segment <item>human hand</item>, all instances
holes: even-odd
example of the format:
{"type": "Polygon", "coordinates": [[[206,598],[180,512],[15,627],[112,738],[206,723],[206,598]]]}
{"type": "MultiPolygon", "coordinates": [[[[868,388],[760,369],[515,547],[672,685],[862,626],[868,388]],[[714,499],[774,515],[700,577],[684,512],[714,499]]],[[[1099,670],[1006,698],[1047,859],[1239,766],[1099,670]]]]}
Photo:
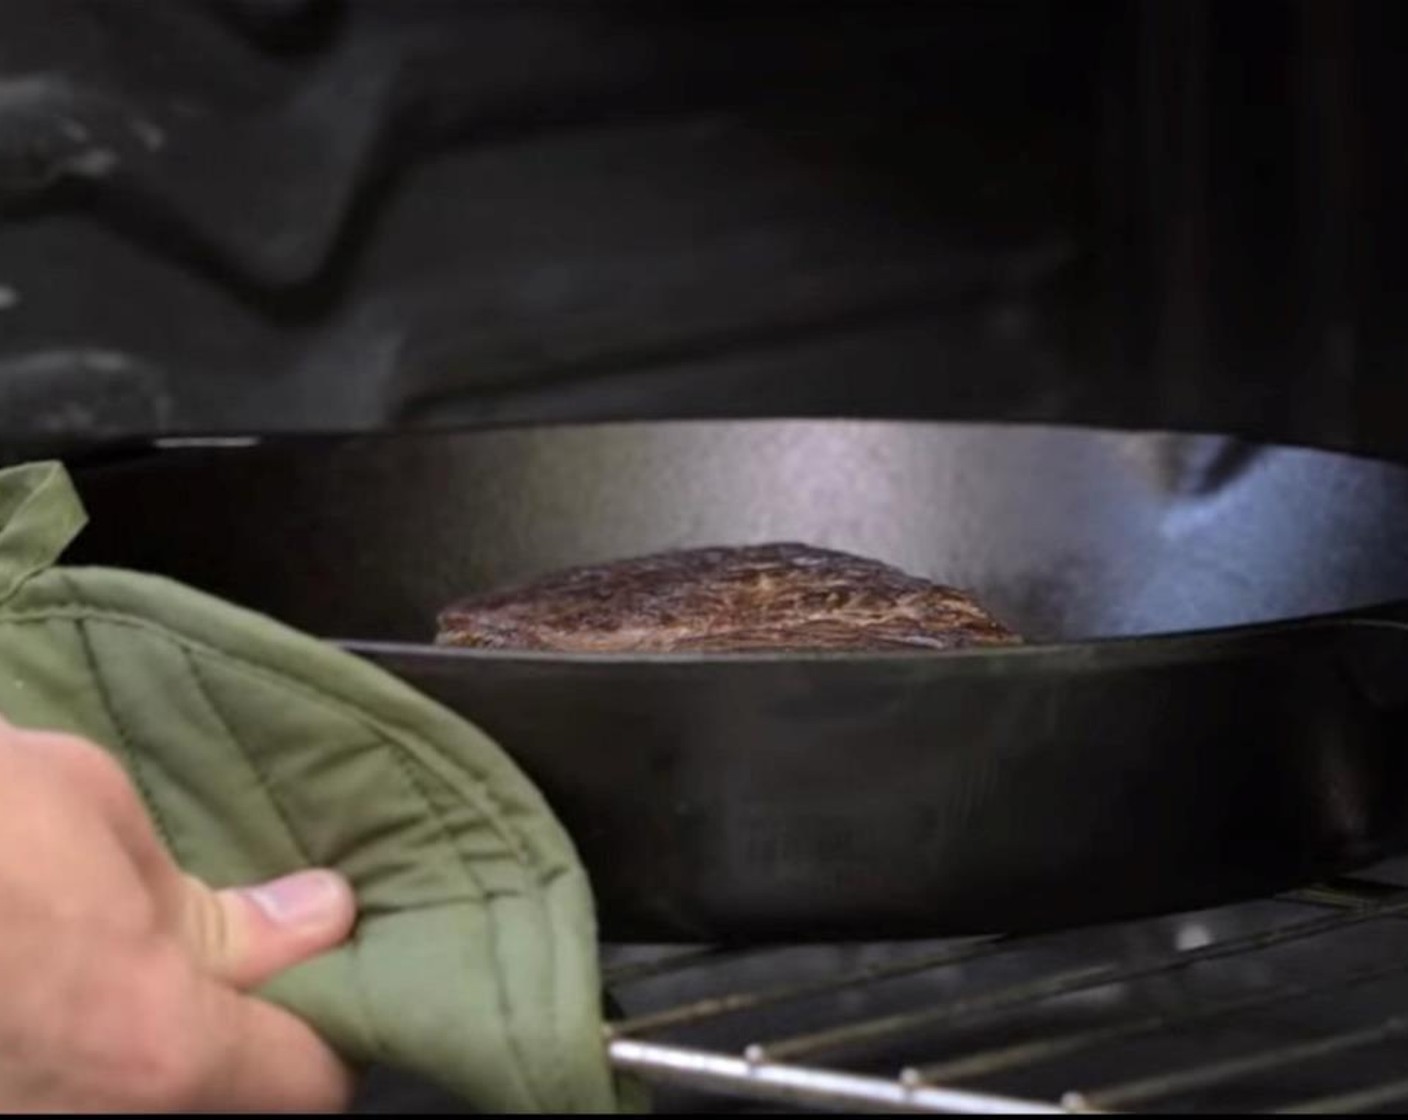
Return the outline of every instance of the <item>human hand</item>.
{"type": "Polygon", "coordinates": [[[352,1089],[349,1072],[306,1023],[248,992],[275,974],[342,942],[355,922],[355,900],[345,881],[329,872],[311,871],[250,889],[216,892],[181,872],[167,854],[123,769],[97,746],[69,735],[16,729],[0,719],[0,1081],[0,1111],[331,1111],[345,1109],[352,1089]]]}

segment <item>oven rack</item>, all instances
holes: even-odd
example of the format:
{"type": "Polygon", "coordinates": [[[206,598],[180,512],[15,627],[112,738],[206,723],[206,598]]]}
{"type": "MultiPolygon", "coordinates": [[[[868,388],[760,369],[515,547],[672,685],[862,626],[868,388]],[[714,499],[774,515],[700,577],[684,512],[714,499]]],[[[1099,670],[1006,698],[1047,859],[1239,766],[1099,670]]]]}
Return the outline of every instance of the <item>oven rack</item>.
{"type": "Polygon", "coordinates": [[[619,1009],[607,1026],[612,1063],[665,1095],[666,1111],[770,1106],[769,1110],[1028,1114],[1162,1111],[1371,1112],[1408,1102],[1408,937],[1408,888],[1376,879],[1358,877],[1316,886],[1257,903],[1097,930],[880,946],[608,947],[605,981],[619,1009]]]}

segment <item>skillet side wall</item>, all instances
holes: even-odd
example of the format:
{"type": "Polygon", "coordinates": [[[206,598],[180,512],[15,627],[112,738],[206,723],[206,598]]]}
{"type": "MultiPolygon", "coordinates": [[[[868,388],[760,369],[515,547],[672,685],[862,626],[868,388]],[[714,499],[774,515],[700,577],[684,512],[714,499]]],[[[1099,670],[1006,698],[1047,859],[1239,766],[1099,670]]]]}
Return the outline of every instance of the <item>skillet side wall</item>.
{"type": "MultiPolygon", "coordinates": [[[[1396,706],[1371,703],[1342,642],[1310,628],[1130,656],[1120,650],[948,659],[600,663],[476,657],[474,664],[383,647],[361,650],[507,742],[571,829],[594,880],[608,938],[701,940],[937,936],[1064,927],[1207,905],[1275,891],[1375,859],[1401,843],[1403,725],[1396,706]]],[[[1394,656],[1408,667],[1408,638],[1394,656]]]]}

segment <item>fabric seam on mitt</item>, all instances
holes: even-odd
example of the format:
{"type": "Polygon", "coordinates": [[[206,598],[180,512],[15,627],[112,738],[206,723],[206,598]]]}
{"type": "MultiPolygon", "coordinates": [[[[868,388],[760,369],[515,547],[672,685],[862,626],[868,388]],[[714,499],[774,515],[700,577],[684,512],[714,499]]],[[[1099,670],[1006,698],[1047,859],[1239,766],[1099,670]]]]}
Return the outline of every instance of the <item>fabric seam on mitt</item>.
{"type": "MultiPolygon", "coordinates": [[[[312,866],[316,862],[292,823],[286,809],[275,793],[273,786],[263,768],[257,764],[236,733],[208,687],[195,656],[187,646],[177,642],[178,650],[197,691],[227,740],[254,777],[289,841],[306,866],[312,866]]],[[[359,1017],[374,1052],[384,1057],[390,1053],[383,1041],[375,1018],[370,1015],[362,985],[354,985],[359,1017]]],[[[357,932],[353,930],[352,941],[358,942],[357,932]]],[[[355,953],[356,946],[348,946],[355,953]]]]}
{"type": "Polygon", "coordinates": [[[75,623],[80,645],[95,683],[99,702],[118,739],[117,745],[128,761],[128,768],[133,782],[149,807],[156,831],[171,852],[178,853],[181,849],[147,778],[141,761],[133,747],[132,738],[117,708],[114,697],[96,655],[86,621],[80,619],[75,623]]]}

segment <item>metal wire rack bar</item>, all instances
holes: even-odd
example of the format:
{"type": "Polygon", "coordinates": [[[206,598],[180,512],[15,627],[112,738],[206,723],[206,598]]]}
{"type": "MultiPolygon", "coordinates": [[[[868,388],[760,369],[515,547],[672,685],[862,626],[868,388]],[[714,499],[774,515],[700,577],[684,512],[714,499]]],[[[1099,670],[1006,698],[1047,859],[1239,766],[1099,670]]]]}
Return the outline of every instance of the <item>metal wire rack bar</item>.
{"type": "Polygon", "coordinates": [[[740,950],[719,946],[703,946],[672,953],[662,957],[626,963],[604,970],[604,980],[609,985],[617,985],[680,972],[718,961],[722,958],[735,959],[739,956],[767,951],[766,949],[740,950]]]}
{"type": "Polygon", "coordinates": [[[618,1038],[609,1045],[613,1064],[620,1070],[645,1074],[654,1079],[761,1100],[839,1111],[861,1108],[871,1111],[997,1115],[1066,1114],[1065,1106],[937,1087],[911,1087],[895,1081],[829,1070],[763,1062],[687,1048],[618,1038]]]}
{"type": "Polygon", "coordinates": [[[846,988],[866,985],[953,965],[969,963],[1004,951],[1015,939],[996,938],[954,949],[947,949],[903,962],[859,969],[841,976],[791,984],[753,991],[733,992],[663,1011],[627,1019],[613,1025],[610,1032],[615,1037],[637,1036],[735,1013],[755,1010],[812,996],[834,994],[846,988]]]}
{"type": "Polygon", "coordinates": [[[1396,1104],[1408,1099],[1408,1079],[1401,1079],[1330,1097],[1325,1097],[1276,1110],[1275,1114],[1288,1115],[1361,1113],[1396,1104]]]}

